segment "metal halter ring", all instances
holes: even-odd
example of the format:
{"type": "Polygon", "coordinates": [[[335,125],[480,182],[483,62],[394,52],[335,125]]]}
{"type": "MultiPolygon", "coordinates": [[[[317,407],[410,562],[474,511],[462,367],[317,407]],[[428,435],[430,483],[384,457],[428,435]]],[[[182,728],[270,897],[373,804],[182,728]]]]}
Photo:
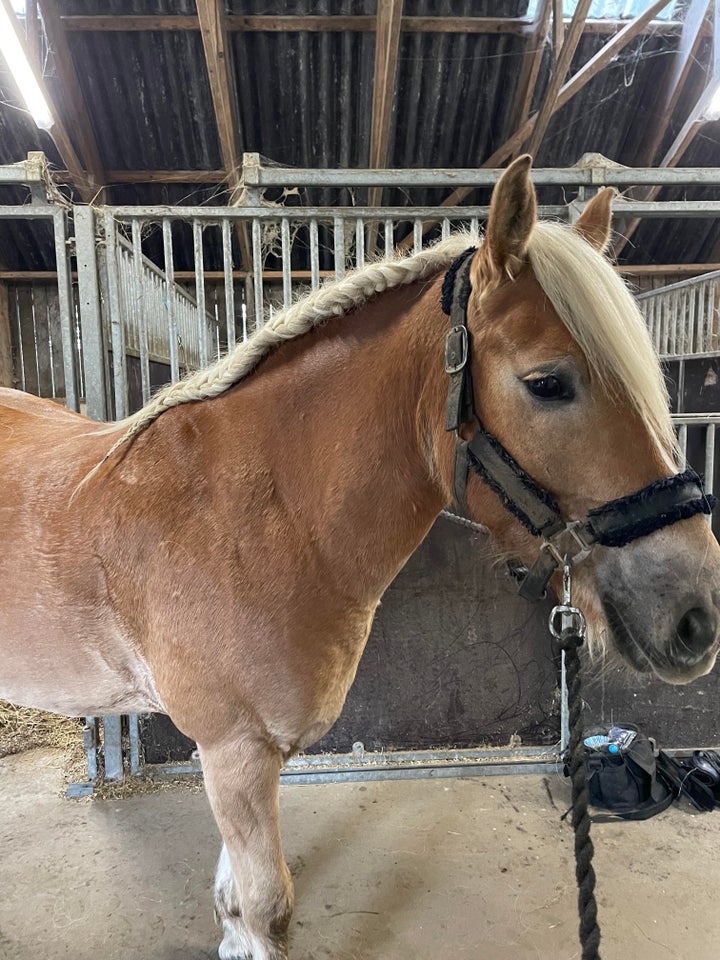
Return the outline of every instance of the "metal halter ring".
{"type": "Polygon", "coordinates": [[[582,611],[572,605],[571,594],[572,582],[571,573],[573,561],[566,557],[561,561],[563,568],[563,602],[552,609],[548,622],[549,631],[556,640],[562,640],[564,634],[574,636],[578,645],[583,642],[586,631],[586,621],[582,611]]]}
{"type": "Polygon", "coordinates": [[[556,640],[561,640],[568,630],[582,642],[586,633],[586,622],[582,611],[571,605],[562,604],[554,607],[550,614],[548,622],[549,631],[556,640]]]}

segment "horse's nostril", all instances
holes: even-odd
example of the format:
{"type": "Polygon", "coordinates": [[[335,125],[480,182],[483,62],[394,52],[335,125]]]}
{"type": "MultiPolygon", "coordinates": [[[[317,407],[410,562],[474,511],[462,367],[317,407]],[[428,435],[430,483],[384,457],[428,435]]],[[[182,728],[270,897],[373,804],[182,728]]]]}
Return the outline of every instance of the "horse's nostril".
{"type": "Polygon", "coordinates": [[[676,659],[683,663],[692,664],[701,658],[715,642],[715,625],[713,619],[704,609],[696,607],[689,610],[681,619],[676,627],[675,650],[676,659]]]}

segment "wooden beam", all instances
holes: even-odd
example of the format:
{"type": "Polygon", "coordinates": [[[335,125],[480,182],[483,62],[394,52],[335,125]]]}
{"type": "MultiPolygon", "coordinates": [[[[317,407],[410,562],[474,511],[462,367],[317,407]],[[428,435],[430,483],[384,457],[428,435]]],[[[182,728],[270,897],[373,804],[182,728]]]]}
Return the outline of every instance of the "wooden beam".
{"type": "Polygon", "coordinates": [[[39,67],[41,54],[41,25],[38,13],[38,5],[37,0],[27,0],[24,20],[28,51],[31,58],[31,62],[39,67]]]}
{"type": "Polygon", "coordinates": [[[562,12],[563,4],[563,0],[552,0],[552,46],[554,63],[557,64],[564,40],[565,26],[562,12]]]}
{"type": "MultiPolygon", "coordinates": [[[[561,88],[555,103],[553,113],[562,108],[578,93],[633,40],[639,35],[657,13],[667,6],[668,0],[656,0],[640,15],[628,23],[614,36],[569,80],[561,88]]],[[[511,156],[514,149],[526,141],[534,129],[538,116],[537,112],[525,122],[504,144],[499,147],[483,165],[489,167],[499,166],[511,156]]],[[[464,198],[473,188],[464,188],[468,191],[451,204],[449,197],[443,204],[449,206],[464,198]]]]}
{"type": "Polygon", "coordinates": [[[39,0],[41,14],[48,43],[54,54],[55,69],[60,84],[65,108],[64,113],[66,117],[71,118],[71,123],[89,181],[101,194],[96,198],[103,203],[102,189],[106,182],[104,170],[88,109],[75,67],[64,27],[59,14],[55,0],[39,0]]]}
{"type": "MultiPolygon", "coordinates": [[[[653,103],[652,109],[656,121],[649,125],[649,129],[644,128],[643,142],[635,165],[648,166],[653,164],[656,154],[664,139],[703,35],[709,6],[709,0],[692,0],[686,14],[678,47],[666,76],[665,84],[660,96],[653,103]]],[[[637,218],[632,220],[626,225],[623,235],[614,245],[614,255],[618,256],[632,237],[641,221],[637,218]]],[[[632,193],[633,199],[650,200],[659,193],[657,189],[640,188],[632,193]]]]}
{"type": "MultiPolygon", "coordinates": [[[[301,16],[255,16],[227,15],[226,24],[228,31],[267,32],[374,32],[376,20],[375,16],[301,16]]],[[[196,31],[200,29],[198,17],[182,15],[72,15],[61,17],[66,30],[93,32],[99,31],[122,32],[157,31],[196,31]]],[[[402,18],[401,30],[405,32],[418,32],[494,34],[498,33],[523,35],[532,32],[534,21],[524,18],[443,17],[409,16],[402,18]]],[[[593,19],[586,22],[586,31],[601,34],[615,34],[626,25],[627,21],[610,19],[593,19]]],[[[653,21],[648,27],[648,32],[670,35],[679,34],[683,25],[678,21],[653,21]]]]}
{"type": "MultiPolygon", "coordinates": [[[[628,23],[614,36],[569,80],[560,89],[551,111],[550,117],[564,106],[578,93],[639,34],[667,4],[669,0],[655,0],[644,12],[628,23]]],[[[525,121],[508,140],[499,147],[481,166],[485,168],[500,168],[532,134],[539,116],[538,112],[525,121]]],[[[463,187],[455,190],[442,202],[441,206],[457,206],[473,191],[474,187],[463,187]]],[[[414,243],[411,235],[397,245],[400,250],[409,248],[414,243]]],[[[423,234],[433,226],[433,222],[428,222],[423,225],[423,234]]]]}
{"type": "MultiPolygon", "coordinates": [[[[196,0],[197,9],[221,150],[222,158],[231,195],[238,195],[242,188],[242,179],[240,165],[240,148],[230,69],[230,55],[223,0],[196,0]]],[[[248,266],[252,263],[251,250],[246,224],[237,224],[237,230],[243,263],[248,266]]]]}
{"type": "Polygon", "coordinates": [[[196,0],[200,27],[214,108],[224,167],[228,176],[235,172],[239,177],[240,158],[229,64],[229,49],[223,9],[221,0],[196,0]]]}
{"type": "MultiPolygon", "coordinates": [[[[306,15],[260,16],[227,14],[226,27],[228,31],[259,32],[375,32],[377,18],[370,15],[350,16],[306,15]]],[[[68,30],[95,31],[200,30],[199,18],[194,16],[145,15],[93,16],[80,15],[63,17],[68,30]]],[[[402,31],[410,32],[500,33],[522,34],[533,21],[521,18],[445,17],[412,16],[402,18],[402,31]]]]}
{"type": "Polygon", "coordinates": [[[4,8],[37,82],[45,97],[50,113],[53,125],[48,132],[55,144],[61,157],[72,177],[72,182],[83,200],[90,203],[95,196],[96,191],[89,182],[81,161],[76,152],[73,142],[56,106],[45,84],[39,67],[32,59],[22,30],[9,0],[0,0],[4,8]]]}
{"type": "Polygon", "coordinates": [[[546,44],[552,11],[552,0],[540,0],[533,31],[529,39],[525,52],[516,94],[516,107],[513,119],[512,128],[516,129],[525,122],[532,108],[533,99],[546,44]]]}
{"type": "Polygon", "coordinates": [[[14,387],[14,375],[12,357],[12,347],[8,287],[6,283],[0,282],[0,387],[14,387]]]}
{"type": "Polygon", "coordinates": [[[618,265],[616,268],[620,274],[628,276],[643,276],[664,275],[693,276],[720,270],[720,262],[709,262],[705,263],[675,264],[631,265],[618,265]]]}
{"type": "MultiPolygon", "coordinates": [[[[396,85],[397,65],[403,0],[378,0],[377,18],[371,135],[369,155],[369,167],[378,169],[387,167],[390,132],[396,85]]],[[[368,206],[380,206],[383,188],[374,188],[369,191],[368,206]]]]}
{"type": "Polygon", "coordinates": [[[552,76],[542,104],[535,120],[534,127],[528,143],[527,149],[533,156],[537,154],[551,119],[557,109],[556,105],[562,85],[570,68],[574,54],[582,36],[584,25],[592,0],[579,0],[570,25],[554,64],[552,76]]]}

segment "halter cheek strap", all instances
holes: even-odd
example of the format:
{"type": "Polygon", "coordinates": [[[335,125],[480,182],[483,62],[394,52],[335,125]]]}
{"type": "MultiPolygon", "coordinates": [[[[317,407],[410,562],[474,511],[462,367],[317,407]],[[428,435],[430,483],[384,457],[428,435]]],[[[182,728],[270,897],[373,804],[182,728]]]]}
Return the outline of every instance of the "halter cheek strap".
{"type": "Polygon", "coordinates": [[[471,373],[471,338],[467,325],[467,306],[471,290],[469,273],[474,247],[468,249],[455,260],[446,274],[442,290],[442,309],[451,319],[451,328],[447,335],[445,349],[445,369],[449,379],[445,429],[456,433],[453,485],[455,499],[463,504],[470,465],[533,536],[542,538],[540,553],[531,567],[510,564],[511,572],[519,580],[519,594],[534,601],[542,597],[555,570],[567,563],[576,563],[585,558],[595,543],[610,547],[620,547],[667,526],[700,513],[709,514],[717,501],[705,493],[701,479],[691,468],[671,477],[657,480],[636,492],[609,502],[589,512],[585,519],[570,521],[564,519],[557,503],[550,493],[534,481],[495,437],[482,427],[475,411],[471,373]],[[475,431],[469,443],[460,436],[460,425],[474,423],[475,431]]]}

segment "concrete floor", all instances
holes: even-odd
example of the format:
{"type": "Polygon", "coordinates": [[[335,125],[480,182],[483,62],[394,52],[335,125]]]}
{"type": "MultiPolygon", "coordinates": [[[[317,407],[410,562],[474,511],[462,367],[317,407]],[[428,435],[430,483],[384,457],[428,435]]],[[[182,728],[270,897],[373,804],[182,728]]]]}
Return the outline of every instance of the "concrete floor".
{"type": "MultiPolygon", "coordinates": [[[[295,960],[565,960],[579,959],[571,830],[558,819],[570,796],[563,778],[513,777],[285,787],[282,796],[284,849],[296,879],[297,904],[292,926],[291,957],[295,960]]],[[[211,891],[218,836],[202,791],[180,786],[149,795],[114,801],[70,801],[60,798],[61,770],[57,753],[38,750],[0,761],[0,959],[7,960],[198,960],[215,957],[218,935],[212,916],[211,891]]],[[[646,823],[595,825],[594,830],[603,960],[718,960],[720,956],[720,813],[694,817],[689,809],[673,809],[646,823]]]]}

